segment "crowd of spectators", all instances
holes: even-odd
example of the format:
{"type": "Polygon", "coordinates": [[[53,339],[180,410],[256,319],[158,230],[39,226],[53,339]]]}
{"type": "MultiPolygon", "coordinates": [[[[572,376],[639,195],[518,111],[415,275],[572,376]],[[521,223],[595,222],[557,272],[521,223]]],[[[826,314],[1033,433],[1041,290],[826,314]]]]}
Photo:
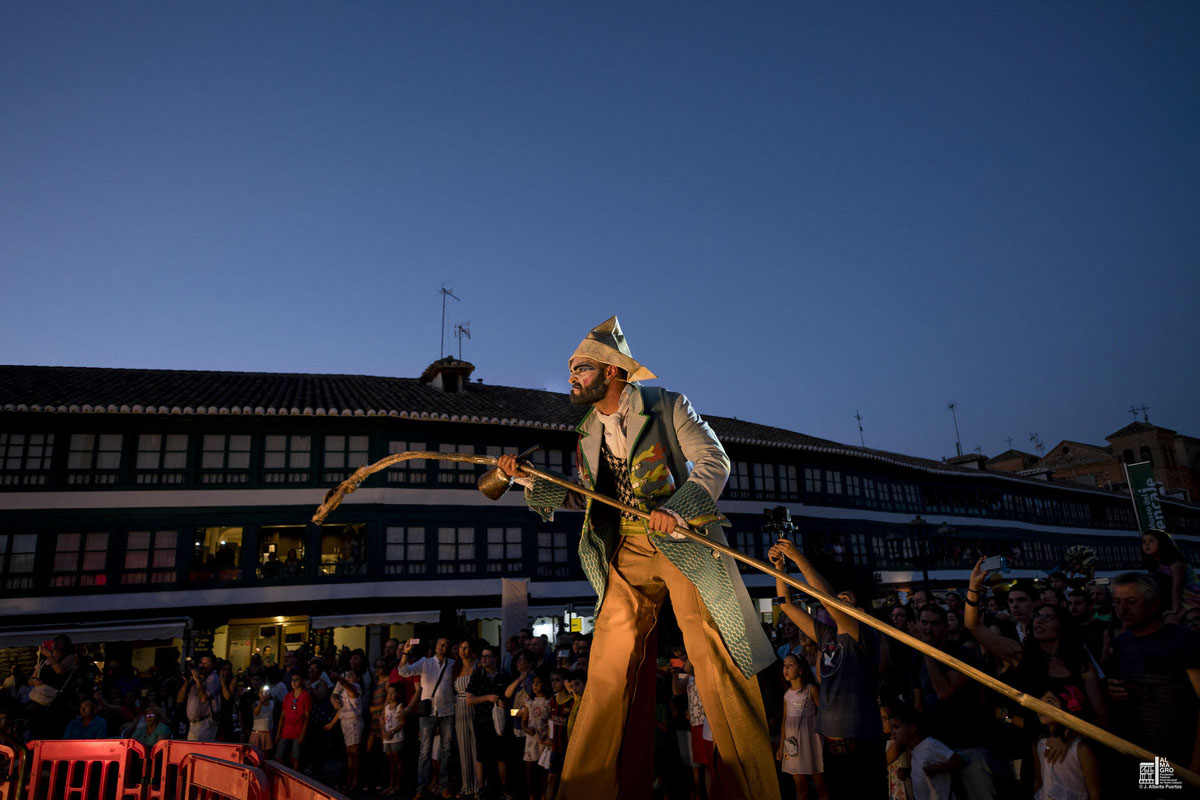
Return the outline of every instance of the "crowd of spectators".
{"type": "MultiPolygon", "coordinates": [[[[1195,772],[1200,765],[1200,589],[1194,572],[1166,533],[1152,532],[1143,537],[1145,570],[1102,579],[1053,573],[1044,581],[1011,580],[984,569],[985,557],[977,558],[964,592],[919,589],[908,595],[894,595],[870,610],[882,622],[922,641],[924,651],[878,632],[847,613],[791,597],[788,585],[776,581],[782,618],[778,633],[788,691],[784,724],[802,743],[808,730],[799,722],[815,711],[812,727],[822,746],[796,761],[796,743],[781,742],[779,757],[795,766],[796,797],[889,797],[895,800],[1006,798],[1119,798],[1157,795],[1142,790],[1173,787],[1140,785],[1139,761],[1081,736],[1050,716],[1035,714],[926,652],[936,650],[1195,772]]],[[[777,568],[797,567],[809,583],[832,594],[836,590],[797,548],[783,540],[770,551],[777,568]]],[[[852,605],[859,605],[852,591],[836,595],[852,605]]],[[[1171,770],[1160,764],[1154,781],[1171,770]]]]}
{"type": "MultiPolygon", "coordinates": [[[[554,799],[580,699],[586,691],[591,636],[561,633],[553,643],[526,628],[499,647],[476,638],[390,639],[372,664],[362,649],[316,652],[306,644],[280,654],[256,654],[244,670],[204,653],[180,669],[138,671],[113,657],[99,663],[64,635],[42,644],[32,676],[14,666],[0,690],[0,735],[18,739],[133,737],[149,747],[164,738],[250,742],[286,764],[349,791],[402,796],[554,799]]],[[[777,582],[779,621],[772,629],[780,661],[761,675],[784,797],[980,800],[984,798],[1123,798],[1137,794],[1139,764],[1047,717],[1034,714],[927,653],[886,635],[835,607],[827,609],[777,582]]],[[[875,615],[883,623],[1016,688],[1193,770],[1200,766],[1200,586],[1166,534],[1144,536],[1145,570],[1098,581],[1055,574],[1040,585],[985,571],[980,557],[961,591],[920,589],[869,604],[829,583],[797,547],[784,540],[771,549],[771,559],[779,568],[797,567],[807,582],[875,615]]],[[[657,797],[699,800],[723,797],[719,764],[686,651],[676,648],[658,661],[654,792],[657,797]]]]}

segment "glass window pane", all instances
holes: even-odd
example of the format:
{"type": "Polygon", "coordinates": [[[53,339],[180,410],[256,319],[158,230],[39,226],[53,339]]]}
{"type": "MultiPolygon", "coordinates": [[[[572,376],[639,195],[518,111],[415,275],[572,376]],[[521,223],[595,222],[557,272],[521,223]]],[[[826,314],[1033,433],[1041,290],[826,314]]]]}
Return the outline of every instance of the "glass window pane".
{"type": "Polygon", "coordinates": [[[59,552],[76,551],[80,550],[80,534],[76,533],[60,534],[57,540],[57,548],[59,552]]]}
{"type": "Polygon", "coordinates": [[[227,467],[230,469],[249,469],[250,454],[247,450],[246,452],[229,452],[227,467]]]}
{"type": "Polygon", "coordinates": [[[290,457],[290,466],[295,469],[307,469],[310,465],[310,453],[306,451],[297,453],[294,449],[290,457]]]}
{"type": "Polygon", "coordinates": [[[158,531],[156,535],[155,544],[156,549],[169,548],[173,549],[176,545],[178,535],[177,531],[158,531]]]}
{"type": "Polygon", "coordinates": [[[153,564],[154,568],[169,568],[175,566],[175,550],[173,546],[169,549],[157,549],[154,551],[153,564]]]}
{"type": "Polygon", "coordinates": [[[202,463],[201,465],[203,469],[219,469],[223,468],[224,460],[224,452],[204,452],[202,458],[202,463]]]}
{"type": "Polygon", "coordinates": [[[82,564],[82,570],[87,571],[96,571],[103,570],[105,566],[105,562],[107,553],[103,552],[87,552],[84,556],[82,564]]]}
{"type": "Polygon", "coordinates": [[[127,550],[125,561],[125,570],[146,569],[149,559],[149,553],[145,550],[127,550]]]}
{"type": "Polygon", "coordinates": [[[439,560],[446,561],[450,561],[455,560],[456,553],[454,545],[450,544],[439,544],[438,553],[439,560]]]}
{"type": "Polygon", "coordinates": [[[164,469],[182,469],[186,467],[186,453],[182,452],[166,452],[163,463],[164,469]]]}
{"type": "Polygon", "coordinates": [[[71,572],[75,571],[78,560],[78,556],[77,552],[61,553],[55,553],[54,565],[53,569],[57,572],[71,572]]]}
{"type": "Polygon", "coordinates": [[[281,469],[285,467],[285,454],[281,452],[268,452],[264,454],[264,467],[268,469],[281,469]]]}
{"type": "Polygon", "coordinates": [[[169,451],[186,451],[187,445],[187,434],[173,434],[167,436],[166,443],[166,449],[169,451]]]}
{"type": "Polygon", "coordinates": [[[286,449],[286,437],[282,435],[267,435],[265,438],[265,449],[268,451],[282,451],[286,449]]]}
{"type": "Polygon", "coordinates": [[[128,533],[127,546],[127,550],[147,550],[150,546],[150,534],[147,530],[128,533]]]}
{"type": "Polygon", "coordinates": [[[458,550],[458,560],[475,560],[475,547],[473,543],[470,544],[460,544],[458,550]]]}

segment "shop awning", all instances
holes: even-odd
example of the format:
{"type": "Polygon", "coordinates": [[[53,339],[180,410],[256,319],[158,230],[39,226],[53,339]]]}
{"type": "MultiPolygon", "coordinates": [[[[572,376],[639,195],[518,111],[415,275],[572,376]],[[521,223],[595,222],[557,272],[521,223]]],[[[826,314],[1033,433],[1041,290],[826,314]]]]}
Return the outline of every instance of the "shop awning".
{"type": "MultiPolygon", "coordinates": [[[[486,619],[501,619],[501,609],[497,607],[489,608],[474,608],[464,609],[460,612],[468,621],[486,619]]],[[[527,610],[527,616],[531,618],[542,617],[560,617],[564,615],[566,606],[562,605],[529,606],[527,610]]],[[[585,609],[589,614],[594,610],[594,606],[590,605],[585,609]]],[[[581,613],[577,606],[576,614],[581,613]]]]}
{"type": "Polygon", "coordinates": [[[371,625],[384,625],[414,623],[437,623],[440,619],[440,611],[436,609],[423,611],[403,612],[383,612],[377,613],[312,616],[310,620],[310,628],[319,629],[342,627],[361,627],[371,625]]]}
{"type": "Polygon", "coordinates": [[[92,625],[81,623],[69,623],[46,627],[0,628],[0,648],[11,647],[38,646],[43,642],[58,635],[68,635],[73,643],[100,643],[134,641],[165,640],[183,637],[190,618],[158,619],[116,624],[92,625]]]}

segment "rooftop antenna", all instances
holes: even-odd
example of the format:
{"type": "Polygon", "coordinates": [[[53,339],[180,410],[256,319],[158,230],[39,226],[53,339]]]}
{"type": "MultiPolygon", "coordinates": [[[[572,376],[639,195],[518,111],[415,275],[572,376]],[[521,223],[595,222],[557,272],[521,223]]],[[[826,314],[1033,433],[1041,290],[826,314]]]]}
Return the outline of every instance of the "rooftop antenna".
{"type": "Polygon", "coordinates": [[[1044,445],[1037,432],[1029,434],[1029,439],[1034,445],[1040,458],[1044,453],[1044,445]]]}
{"type": "Polygon", "coordinates": [[[1005,438],[1008,444],[1010,450],[1012,449],[1013,441],[1013,437],[1010,436],[1005,438]]]}
{"type": "Polygon", "coordinates": [[[1148,416],[1148,412],[1149,408],[1143,404],[1139,409],[1143,414],[1143,423],[1149,424],[1148,416]]]}
{"type": "Polygon", "coordinates": [[[857,409],[854,417],[857,421],[858,427],[860,434],[860,442],[865,449],[865,440],[863,432],[862,419],[863,419],[859,411],[857,409]]]}
{"type": "Polygon", "coordinates": [[[961,439],[957,423],[956,412],[956,403],[952,401],[948,403],[947,409],[951,412],[954,421],[956,436],[956,446],[957,456],[962,456],[961,439]]]}
{"type": "Polygon", "coordinates": [[[471,333],[469,328],[470,322],[466,321],[455,324],[454,335],[458,341],[459,349],[459,360],[462,361],[462,338],[471,339],[471,333]]]}
{"type": "Polygon", "coordinates": [[[450,281],[444,281],[441,286],[439,292],[442,296],[442,310],[441,329],[440,350],[439,359],[445,356],[444,345],[446,298],[450,297],[458,301],[462,301],[445,285],[450,281]]]}

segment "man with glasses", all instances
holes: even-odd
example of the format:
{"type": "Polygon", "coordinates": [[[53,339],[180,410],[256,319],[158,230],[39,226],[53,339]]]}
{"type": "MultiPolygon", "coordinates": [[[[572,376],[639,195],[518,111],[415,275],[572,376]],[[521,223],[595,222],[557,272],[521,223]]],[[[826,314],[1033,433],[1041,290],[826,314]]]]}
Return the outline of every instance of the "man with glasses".
{"type": "MultiPolygon", "coordinates": [[[[468,702],[473,711],[473,730],[476,748],[477,774],[477,785],[482,787],[494,763],[505,795],[507,795],[507,766],[502,746],[504,738],[496,732],[492,709],[498,707],[504,712],[504,697],[511,678],[500,668],[496,648],[485,646],[480,650],[480,664],[467,684],[468,702]]],[[[506,713],[504,731],[511,730],[506,713]]]]}
{"type": "Polygon", "coordinates": [[[729,475],[730,462],[716,436],[683,395],[637,383],[657,377],[633,358],[616,316],[590,331],[568,361],[571,403],[587,410],[578,426],[578,477],[580,484],[650,514],[648,522],[539,479],[530,481],[512,456],[500,457],[499,468],[526,484],[526,502],[547,521],[558,506],[587,509],[579,549],[581,565],[599,597],[587,692],[582,702],[565,757],[559,800],[644,796],[652,783],[657,617],[668,596],[696,670],[696,681],[716,741],[716,768],[727,797],[779,798],[778,788],[762,700],[755,675],[776,659],[733,560],[672,532],[681,522],[725,545],[724,518],[715,506],[729,475]]]}
{"type": "Polygon", "coordinates": [[[419,797],[427,797],[432,773],[433,747],[435,735],[440,741],[438,760],[442,765],[437,788],[443,797],[454,796],[448,785],[451,770],[448,767],[454,732],[455,698],[452,674],[454,659],[449,658],[450,640],[443,637],[436,641],[434,656],[422,658],[409,665],[414,641],[410,640],[404,645],[398,668],[400,677],[420,676],[422,701],[429,700],[429,712],[419,718],[420,746],[418,773],[419,797]]]}
{"type": "Polygon", "coordinates": [[[196,668],[192,669],[177,694],[176,703],[186,704],[186,714],[189,725],[187,736],[188,741],[215,742],[217,738],[217,722],[215,718],[221,707],[222,699],[222,687],[220,677],[214,670],[214,660],[211,654],[206,653],[199,658],[196,668]]]}

